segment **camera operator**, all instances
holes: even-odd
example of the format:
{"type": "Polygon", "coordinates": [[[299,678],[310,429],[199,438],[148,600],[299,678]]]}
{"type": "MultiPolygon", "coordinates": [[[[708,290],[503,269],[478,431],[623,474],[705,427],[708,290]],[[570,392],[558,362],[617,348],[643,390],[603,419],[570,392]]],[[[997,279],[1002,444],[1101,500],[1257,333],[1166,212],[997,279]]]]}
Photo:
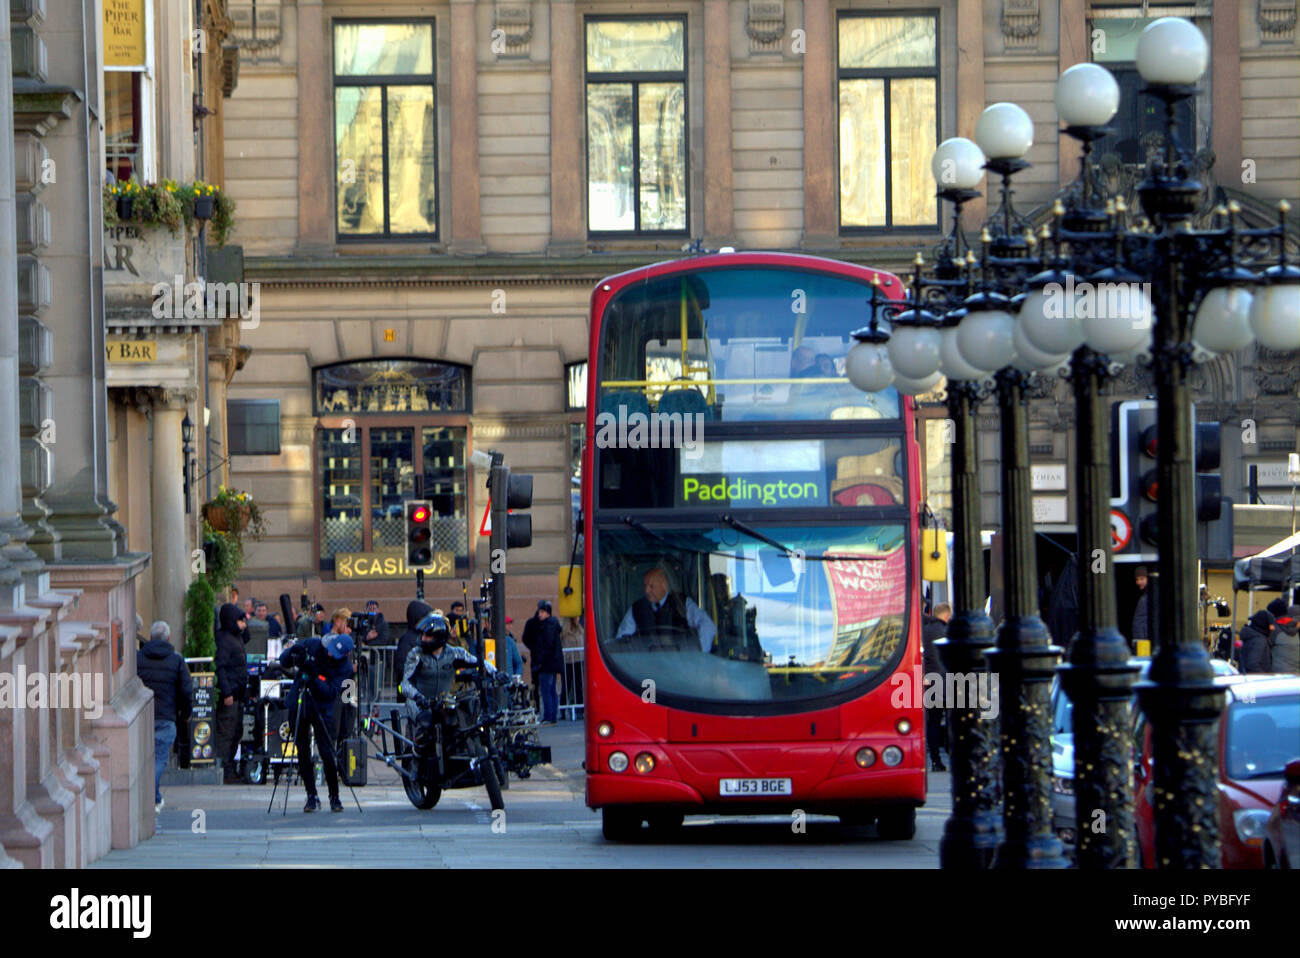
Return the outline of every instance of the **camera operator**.
{"type": "Polygon", "coordinates": [[[446,618],[448,625],[450,637],[450,643],[454,646],[469,650],[470,646],[470,622],[466,616],[465,604],[457,600],[452,602],[449,614],[446,618]]]}
{"type": "Polygon", "coordinates": [[[333,724],[335,702],[340,696],[344,681],[354,673],[347,656],[354,646],[348,623],[351,612],[340,608],[332,616],[332,631],[323,638],[313,637],[300,640],[280,655],[281,666],[298,669],[289,697],[289,722],[294,727],[300,774],[307,794],[304,813],[316,812],[320,807],[311,755],[311,739],[314,731],[325,774],[332,812],[342,812],[334,742],[329,730],[333,724]]]}
{"type": "MultiPolygon", "coordinates": [[[[408,716],[413,720],[441,695],[452,690],[456,681],[456,668],[459,662],[477,666],[478,660],[466,650],[449,644],[451,634],[449,622],[439,613],[429,613],[418,623],[417,630],[420,635],[419,647],[408,656],[399,689],[405,696],[408,716]]],[[[495,675],[495,669],[490,665],[485,665],[486,671],[495,675]]]]}

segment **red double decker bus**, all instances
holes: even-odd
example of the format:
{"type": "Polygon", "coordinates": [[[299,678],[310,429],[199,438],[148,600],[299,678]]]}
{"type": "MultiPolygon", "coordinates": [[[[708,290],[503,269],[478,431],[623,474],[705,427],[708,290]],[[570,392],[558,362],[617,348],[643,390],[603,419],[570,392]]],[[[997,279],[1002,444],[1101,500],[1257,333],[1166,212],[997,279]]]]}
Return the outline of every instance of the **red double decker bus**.
{"type": "Polygon", "coordinates": [[[602,811],[606,839],[630,839],[643,825],[671,830],[688,814],[828,813],[854,824],[875,822],[881,838],[911,838],[926,789],[921,695],[910,688],[920,673],[919,462],[911,400],[891,389],[865,394],[848,383],[844,369],[852,332],[868,323],[873,280],[886,298],[902,298],[899,279],[879,270],[804,255],[727,252],[649,266],[601,281],[592,297],[587,439],[583,460],[586,777],[586,804],[602,811]]]}

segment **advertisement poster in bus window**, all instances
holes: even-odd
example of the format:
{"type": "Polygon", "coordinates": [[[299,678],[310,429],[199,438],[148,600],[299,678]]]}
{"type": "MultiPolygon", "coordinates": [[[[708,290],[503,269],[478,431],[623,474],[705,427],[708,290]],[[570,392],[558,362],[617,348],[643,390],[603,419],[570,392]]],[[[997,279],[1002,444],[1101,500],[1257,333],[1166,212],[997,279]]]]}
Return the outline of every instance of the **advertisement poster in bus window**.
{"type": "Polygon", "coordinates": [[[826,666],[848,666],[881,662],[890,656],[901,640],[906,597],[906,558],[901,544],[881,558],[834,560],[823,563],[830,591],[834,632],[834,643],[825,661],[826,666]]]}

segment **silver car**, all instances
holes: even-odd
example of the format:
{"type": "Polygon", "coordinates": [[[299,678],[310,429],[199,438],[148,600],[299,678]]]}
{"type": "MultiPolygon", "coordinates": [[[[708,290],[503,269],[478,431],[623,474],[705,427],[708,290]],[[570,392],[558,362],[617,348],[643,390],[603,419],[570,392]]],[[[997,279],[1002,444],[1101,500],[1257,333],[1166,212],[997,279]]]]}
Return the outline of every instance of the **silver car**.
{"type": "MultiPolygon", "coordinates": [[[[1053,828],[1066,849],[1067,855],[1073,857],[1076,837],[1075,803],[1073,782],[1074,760],[1073,728],[1072,721],[1073,705],[1061,686],[1059,677],[1053,679],[1051,693],[1051,707],[1053,719],[1051,739],[1053,771],[1052,797],[1053,828]]],[[[1215,658],[1210,660],[1215,676],[1239,674],[1229,661],[1215,658]]],[[[1152,660],[1146,657],[1131,657],[1128,664],[1140,668],[1139,680],[1146,680],[1152,660]]],[[[1136,695],[1130,702],[1130,720],[1136,716],[1136,695]]]]}

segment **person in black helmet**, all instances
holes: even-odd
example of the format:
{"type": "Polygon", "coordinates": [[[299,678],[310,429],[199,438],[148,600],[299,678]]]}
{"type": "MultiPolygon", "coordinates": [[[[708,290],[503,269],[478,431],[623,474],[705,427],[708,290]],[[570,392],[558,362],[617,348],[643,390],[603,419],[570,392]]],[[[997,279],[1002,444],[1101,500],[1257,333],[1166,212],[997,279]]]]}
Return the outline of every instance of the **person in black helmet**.
{"type": "MultiPolygon", "coordinates": [[[[435,612],[425,616],[416,626],[420,636],[419,646],[410,652],[405,663],[399,690],[404,696],[408,716],[414,720],[440,696],[454,688],[456,666],[461,663],[477,666],[478,660],[462,647],[448,645],[451,635],[451,627],[446,618],[435,612]]],[[[492,674],[496,671],[491,665],[485,665],[486,670],[492,674]]]]}

